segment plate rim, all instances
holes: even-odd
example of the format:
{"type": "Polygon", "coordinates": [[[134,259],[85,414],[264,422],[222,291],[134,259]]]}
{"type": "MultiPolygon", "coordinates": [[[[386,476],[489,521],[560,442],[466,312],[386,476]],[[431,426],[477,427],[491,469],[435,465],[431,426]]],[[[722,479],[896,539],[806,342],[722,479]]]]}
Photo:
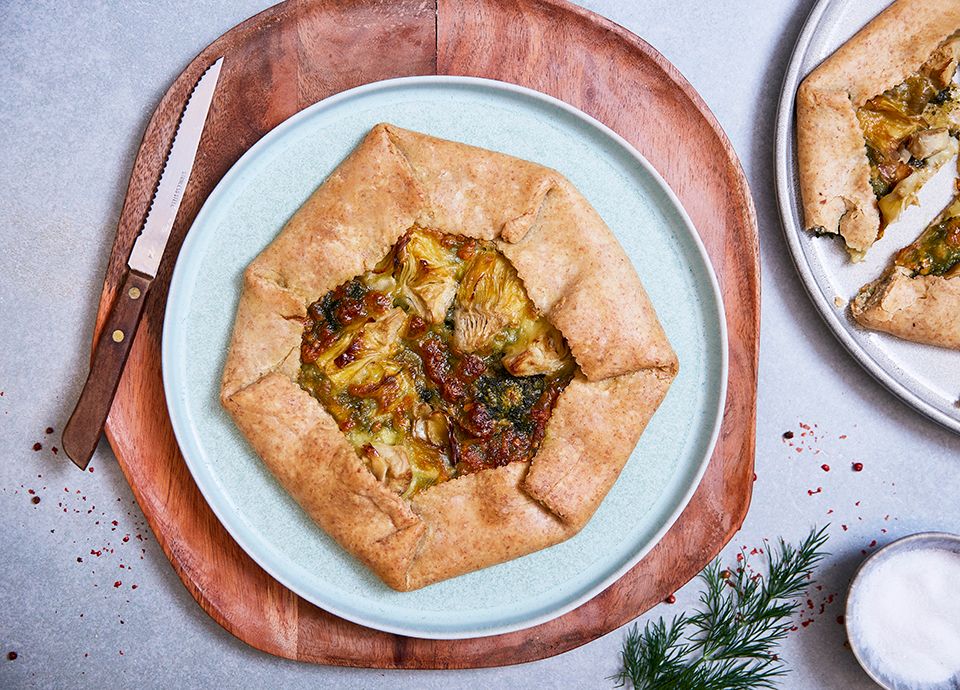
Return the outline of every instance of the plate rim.
{"type": "Polygon", "coordinates": [[[793,163],[788,150],[795,128],[795,107],[796,93],[801,79],[800,70],[808,49],[824,15],[831,5],[844,0],[819,0],[809,14],[794,46],[783,81],[775,122],[774,164],[776,196],[781,228],[789,250],[792,261],[810,300],[834,337],[840,342],[854,360],[902,403],[948,430],[960,435],[960,417],[951,416],[922,398],[872,356],[853,336],[855,327],[845,321],[830,304],[808,263],[800,241],[808,236],[805,230],[798,228],[794,220],[791,205],[794,187],[791,183],[790,173],[793,163]]]}
{"type": "Polygon", "coordinates": [[[563,101],[533,89],[494,79],[449,75],[422,75],[387,79],[368,83],[339,92],[306,107],[280,123],[260,138],[233,163],[204,201],[182,243],[171,278],[161,334],[161,367],[167,411],[181,455],[204,499],[226,531],[248,556],[284,587],[329,613],[366,627],[394,634],[427,639],[451,640],[493,636],[527,629],[556,619],[592,599],[618,580],[652,550],[675,523],[694,495],[713,456],[723,420],[729,377],[729,342],[724,301],[713,265],[700,236],[679,199],[655,168],[623,137],[590,115],[563,101]],[[581,595],[540,615],[534,615],[514,623],[441,631],[419,628],[416,623],[401,626],[372,621],[305,593],[297,587],[267,559],[250,547],[247,540],[225,515],[226,511],[217,501],[220,494],[198,479],[199,466],[184,449],[187,445],[182,440],[192,435],[190,420],[181,417],[173,401],[177,399],[171,350],[177,319],[172,312],[190,290],[183,279],[188,261],[181,261],[202,234],[192,231],[207,222],[207,217],[225,191],[244,171],[245,164],[288,130],[317,111],[354,97],[408,85],[473,86],[519,95],[557,108],[607,137],[640,166],[668,201],[691,240],[708,277],[709,293],[717,312],[717,331],[720,364],[719,387],[713,407],[709,438],[689,485],[672,512],[650,539],[618,568],[586,589],[581,595]]]}

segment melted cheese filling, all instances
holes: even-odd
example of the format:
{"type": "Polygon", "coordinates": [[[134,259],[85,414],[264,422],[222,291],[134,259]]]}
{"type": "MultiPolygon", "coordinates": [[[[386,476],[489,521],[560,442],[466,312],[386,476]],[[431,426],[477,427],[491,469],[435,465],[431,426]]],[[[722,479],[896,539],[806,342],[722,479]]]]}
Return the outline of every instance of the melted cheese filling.
{"type": "Polygon", "coordinates": [[[577,369],[563,336],[534,306],[513,266],[491,243],[414,226],[404,234],[383,260],[372,270],[337,287],[309,306],[301,348],[300,385],[323,404],[376,477],[406,498],[434,484],[464,474],[535,456],[556,400],[577,369]]]}

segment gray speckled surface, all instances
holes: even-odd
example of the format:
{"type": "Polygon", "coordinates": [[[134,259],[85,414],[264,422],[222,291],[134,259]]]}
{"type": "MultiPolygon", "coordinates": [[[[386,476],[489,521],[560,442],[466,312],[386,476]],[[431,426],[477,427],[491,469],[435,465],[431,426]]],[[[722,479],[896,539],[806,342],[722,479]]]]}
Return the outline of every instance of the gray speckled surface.
{"type": "MultiPolygon", "coordinates": [[[[81,474],[53,449],[85,375],[96,301],[136,145],[157,99],[188,60],[216,36],[268,4],[262,1],[157,3],[59,2],[0,2],[0,190],[0,449],[0,510],[4,516],[0,630],[0,686],[206,686],[469,687],[605,687],[616,667],[623,630],[553,659],[511,668],[461,672],[390,672],[315,667],[277,659],[252,650],[218,627],[190,598],[153,539],[105,442],[93,460],[94,473],[81,474]],[[30,488],[42,499],[33,505],[30,488]]],[[[584,4],[635,31],[666,55],[697,88],[731,138],[753,188],[760,223],[764,291],[757,441],[757,482],[748,521],[725,553],[781,535],[794,540],[813,523],[831,522],[831,555],[821,572],[822,590],[813,592],[813,608],[781,651],[793,670],[782,686],[794,688],[873,687],[843,644],[842,591],[869,545],[921,530],[960,531],[960,440],[902,406],[854,364],[818,320],[786,255],[775,210],[772,169],[772,123],[781,75],[810,3],[723,2],[590,0],[584,4]],[[791,445],[780,436],[789,429],[796,434],[791,445]],[[862,473],[849,470],[853,461],[864,462],[862,473]]],[[[649,615],[672,614],[696,601],[696,586],[689,585],[677,593],[677,604],[660,606],[649,615]]]]}

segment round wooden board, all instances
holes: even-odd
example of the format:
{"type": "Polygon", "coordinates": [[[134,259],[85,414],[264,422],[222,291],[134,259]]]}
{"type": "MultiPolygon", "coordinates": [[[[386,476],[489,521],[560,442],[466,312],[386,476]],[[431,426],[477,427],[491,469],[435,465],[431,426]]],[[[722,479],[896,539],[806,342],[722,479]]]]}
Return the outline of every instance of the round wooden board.
{"type": "Polygon", "coordinates": [[[641,39],[602,17],[558,0],[288,0],[236,26],[198,55],[167,91],[150,121],[134,165],[100,301],[98,333],[116,292],[134,239],[141,226],[181,109],[193,84],[216,57],[227,58],[182,207],[107,423],[107,437],[158,541],[189,591],[217,622],[246,643],[272,654],[315,663],[390,668],[460,668],[505,665],[540,659],[575,648],[630,621],[691,579],[738,530],[747,512],[752,490],[759,316],[759,271],[756,221],[748,187],[731,146],[707,107],[674,67],[641,39]],[[227,534],[201,496],[179,452],[166,412],[160,365],[160,334],[169,279],[181,242],[206,197],[230,166],[267,131],[302,108],[344,89],[387,78],[424,74],[472,75],[512,82],[558,97],[592,115],[625,137],[656,167],[682,201],[706,245],[723,289],[729,333],[729,385],[721,435],[701,485],[678,521],[652,552],[615,584],[580,608],[536,628],[494,637],[449,641],[408,638],[368,629],[328,614],[284,588],[256,565],[227,534]]]}

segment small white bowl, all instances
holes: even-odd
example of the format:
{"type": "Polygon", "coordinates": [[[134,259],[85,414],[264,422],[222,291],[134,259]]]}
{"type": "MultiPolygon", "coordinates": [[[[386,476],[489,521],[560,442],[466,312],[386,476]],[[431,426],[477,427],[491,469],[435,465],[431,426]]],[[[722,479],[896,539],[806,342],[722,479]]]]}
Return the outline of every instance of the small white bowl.
{"type": "Polygon", "coordinates": [[[959,688],[954,679],[945,683],[924,685],[906,684],[901,680],[891,677],[878,668],[862,643],[863,632],[854,613],[862,583],[871,572],[891,557],[906,551],[922,550],[940,550],[960,554],[960,536],[954,534],[941,532],[925,532],[907,536],[894,541],[873,553],[862,562],[855,573],[848,590],[845,612],[845,624],[848,640],[853,654],[866,673],[879,685],[887,690],[901,690],[923,688],[959,688]]]}

